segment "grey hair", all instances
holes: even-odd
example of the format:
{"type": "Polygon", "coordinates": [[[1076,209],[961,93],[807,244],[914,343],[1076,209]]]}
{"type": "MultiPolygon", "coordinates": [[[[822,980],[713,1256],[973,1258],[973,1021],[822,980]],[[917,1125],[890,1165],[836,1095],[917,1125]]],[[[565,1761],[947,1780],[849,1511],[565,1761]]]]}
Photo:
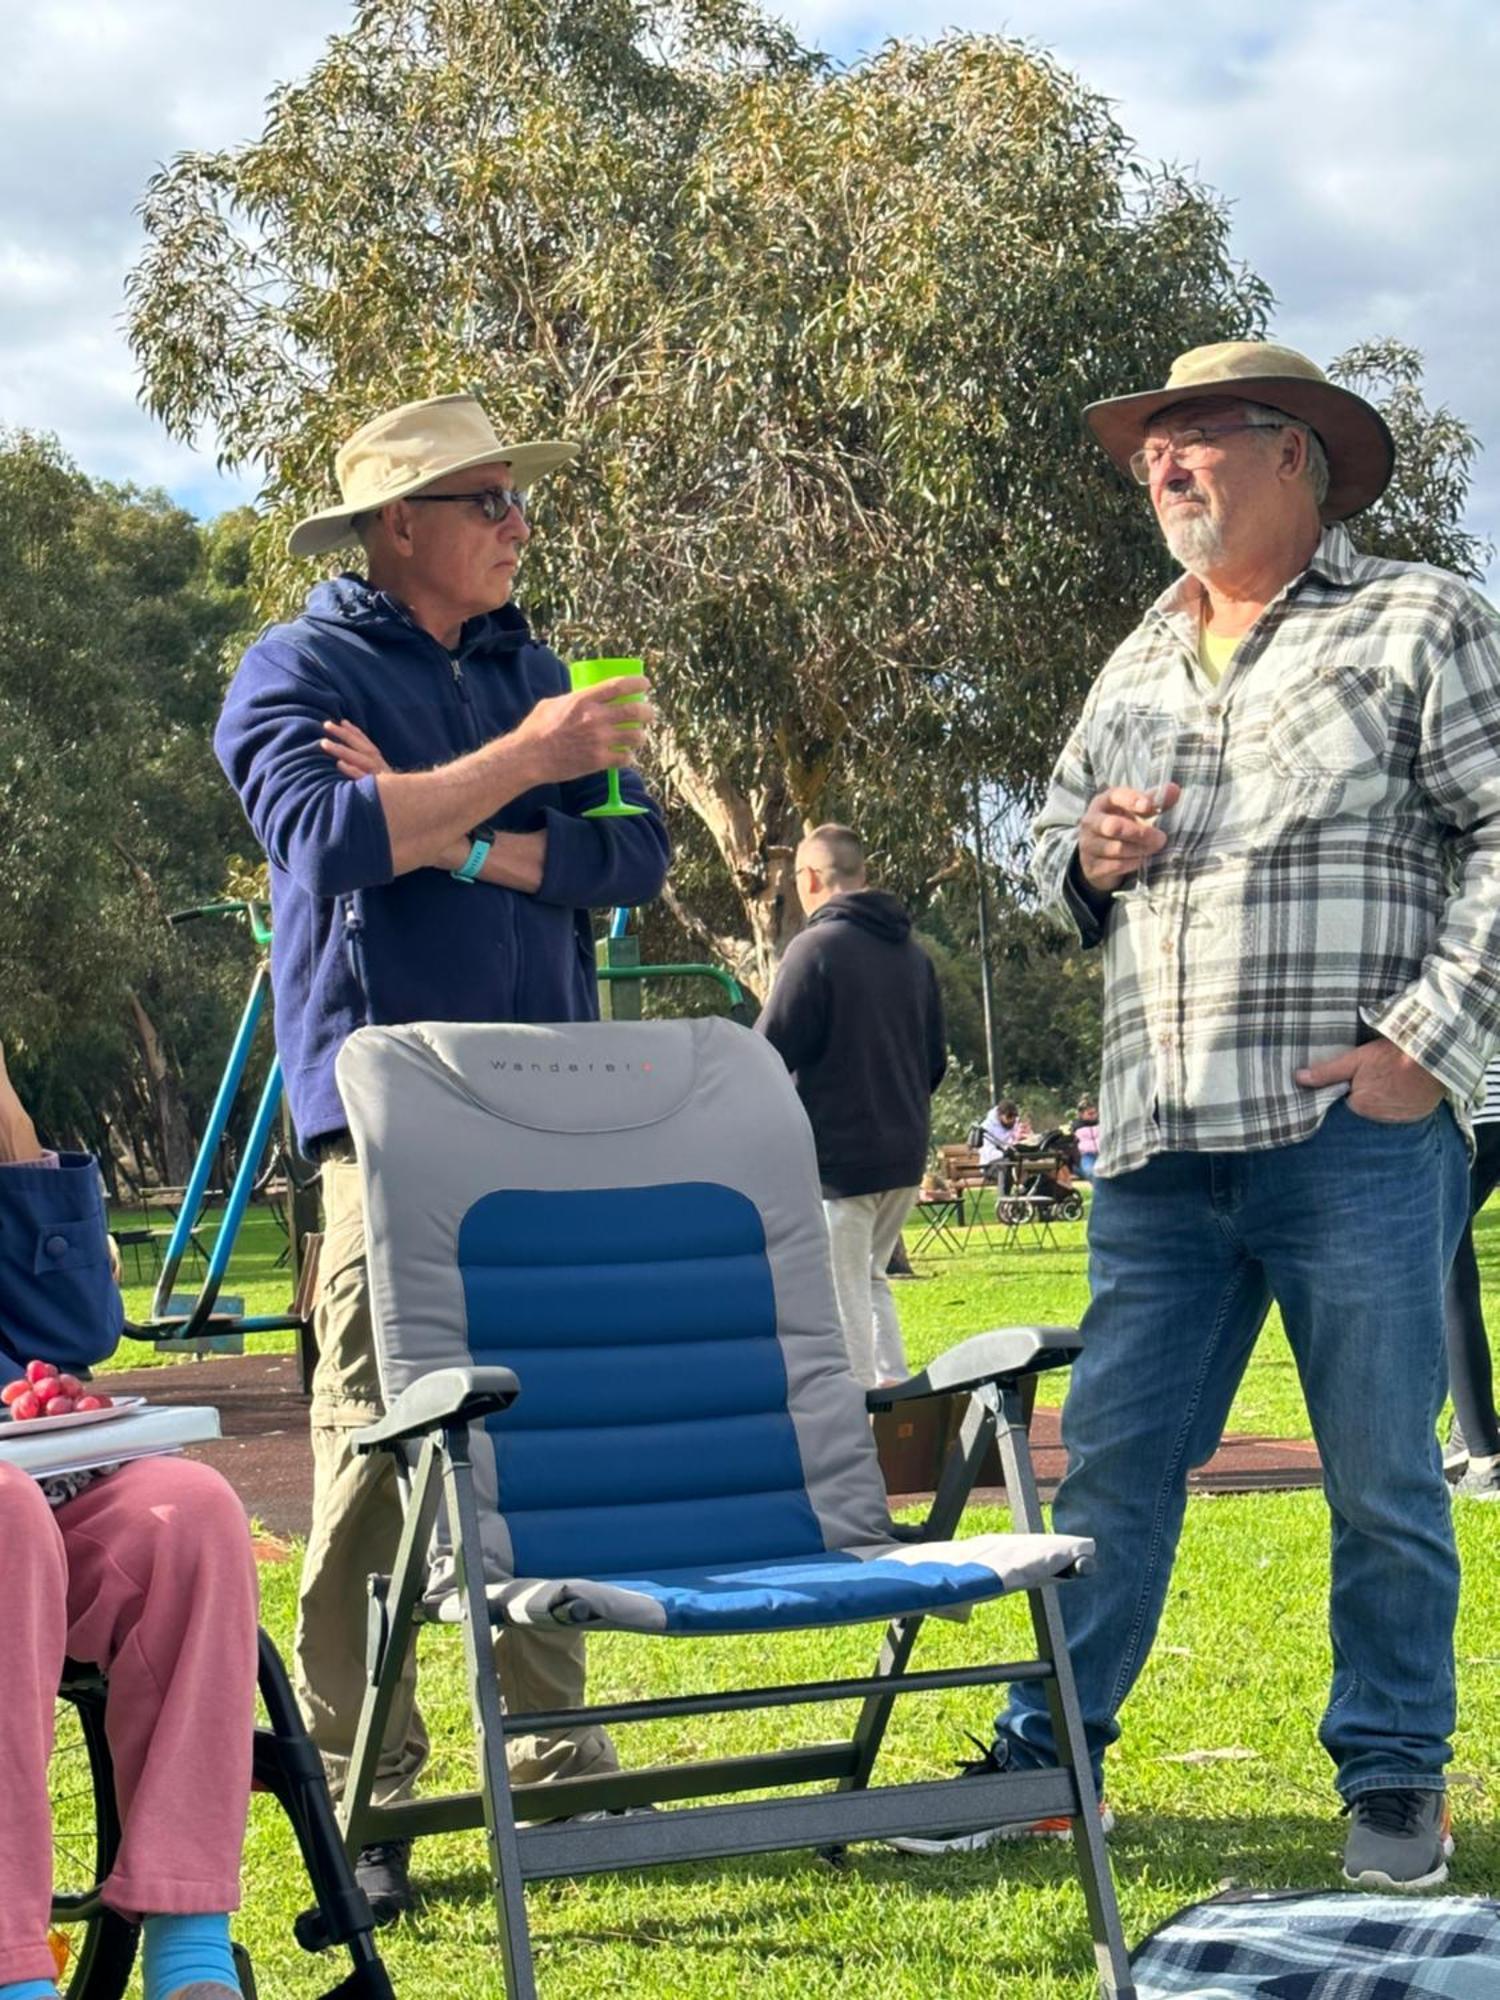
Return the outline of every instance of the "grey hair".
{"type": "Polygon", "coordinates": [[[1271,406],[1246,401],[1244,408],[1254,428],[1288,427],[1300,430],[1306,439],[1306,477],[1316,505],[1321,509],[1329,488],[1330,471],[1325,448],[1317,432],[1307,423],[1271,406]]]}

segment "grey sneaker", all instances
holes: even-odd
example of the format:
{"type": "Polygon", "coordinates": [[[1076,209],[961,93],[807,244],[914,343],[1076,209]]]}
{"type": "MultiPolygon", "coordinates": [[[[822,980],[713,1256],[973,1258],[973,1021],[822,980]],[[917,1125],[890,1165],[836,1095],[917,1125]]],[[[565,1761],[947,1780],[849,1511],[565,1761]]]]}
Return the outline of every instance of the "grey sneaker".
{"type": "Polygon", "coordinates": [[[1439,1886],[1447,1879],[1447,1861],[1454,1851],[1447,1797],[1442,1790],[1405,1788],[1364,1792],[1347,1809],[1351,1822],[1344,1853],[1343,1877],[1354,1886],[1400,1892],[1419,1891],[1439,1886]]]}
{"type": "MultiPolygon", "coordinates": [[[[1018,1821],[960,1832],[892,1836],[886,1844],[895,1850],[923,1858],[936,1858],[948,1855],[980,1852],[997,1842],[1042,1838],[1061,1839],[1071,1837],[1072,1823],[1066,1815],[1058,1815],[1030,1821],[1018,1821]]],[[[989,1775],[1005,1770],[1006,1765],[997,1757],[993,1746],[980,1745],[976,1737],[976,1746],[981,1748],[982,1756],[959,1763],[958,1778],[989,1775]]],[[[1115,1818],[1109,1807],[1100,1801],[1101,1830],[1106,1835],[1114,1830],[1115,1818]]]]}
{"type": "Polygon", "coordinates": [[[1453,1479],[1467,1466],[1470,1454],[1458,1419],[1455,1415],[1451,1421],[1443,1453],[1443,1464],[1445,1475],[1453,1479]]]}
{"type": "Polygon", "coordinates": [[[1471,1461],[1468,1468],[1458,1480],[1453,1490],[1455,1496],[1483,1500],[1500,1500],[1500,1464],[1492,1463],[1482,1466],[1476,1464],[1471,1461]]]}

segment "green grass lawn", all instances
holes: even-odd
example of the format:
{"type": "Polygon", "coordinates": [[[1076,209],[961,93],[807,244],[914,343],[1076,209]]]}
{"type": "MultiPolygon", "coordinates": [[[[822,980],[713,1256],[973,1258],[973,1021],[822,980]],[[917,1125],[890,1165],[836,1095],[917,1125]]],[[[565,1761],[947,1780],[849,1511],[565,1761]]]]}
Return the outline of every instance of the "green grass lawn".
{"type": "MultiPolygon", "coordinates": [[[[1312,1886],[1335,1882],[1343,1830],[1315,1730],[1327,1683],[1327,1521],[1317,1493],[1193,1500],[1157,1650],[1129,1704],[1107,1785],[1121,1824],[1111,1844],[1128,1935],[1134,1940],[1175,1909],[1223,1885],[1312,1886]]],[[[861,1996],[861,2000],[1082,2000],[1094,1990],[1083,1908],[1066,1849],[1018,1845],[965,1859],[925,1863],[864,1847],[838,1872],[803,1854],[724,1862],[538,1888],[528,1894],[542,1994],[717,1996],[861,1996]]],[[[1456,1890],[1491,1894],[1500,1880],[1500,1640],[1499,1511],[1468,1503],[1455,1510],[1466,1575],[1459,1635],[1461,1722],[1455,1758],[1456,1890]]],[[[922,1260],[929,1278],[897,1288],[913,1360],[969,1331],[1006,1322],[1074,1320],[1086,1300],[1082,1229],[1063,1230],[1060,1249],[922,1260]]],[[[501,1994],[481,1835],[428,1841],[416,1850],[425,1903],[384,1941],[401,1994],[479,2000],[501,1994]]],[[[708,1643],[608,1635],[591,1642],[592,1691],[601,1698],[862,1672],[873,1658],[874,1634],[862,1632],[708,1643]]],[[[246,1860],[246,1908],[239,1922],[268,2000],[312,2000],[332,1982],[333,1964],[308,1960],[291,1941],[291,1920],[305,1898],[291,1839],[275,1807],[256,1800],[246,1860]]],[[[900,1703],[882,1770],[888,1778],[937,1775],[968,1750],[966,1731],[985,1734],[992,1701],[984,1691],[900,1703]]],[[[739,1752],[813,1737],[820,1723],[802,1710],[780,1725],[760,1716],[646,1725],[621,1735],[627,1760],[739,1752]]],[[[429,1778],[435,1786],[472,1783],[457,1638],[430,1632],[423,1640],[423,1701],[437,1749],[429,1778]]],[[[1294,1373],[1278,1327],[1264,1337],[1231,1420],[1235,1429],[1306,1435],[1294,1373]]],[[[1022,1605],[984,1607],[966,1626],[929,1625],[917,1657],[931,1666],[1025,1649],[1022,1605]]],[[[260,1215],[247,1234],[242,1290],[258,1309],[285,1305],[286,1277],[270,1269],[281,1239],[260,1215]]],[[[296,1559],[263,1570],[265,1624],[285,1650],[291,1641],[296,1559]]],[[[1480,1223],[1481,1267],[1500,1293],[1500,1214],[1480,1223]]],[[[977,1512],[974,1528],[1004,1526],[1004,1515],[977,1512]]]]}

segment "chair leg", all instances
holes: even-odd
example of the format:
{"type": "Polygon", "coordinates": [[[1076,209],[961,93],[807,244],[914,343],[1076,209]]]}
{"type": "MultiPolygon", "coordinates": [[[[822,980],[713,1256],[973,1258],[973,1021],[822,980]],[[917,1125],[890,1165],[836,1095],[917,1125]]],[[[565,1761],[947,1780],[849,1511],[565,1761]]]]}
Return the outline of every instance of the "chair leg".
{"type": "Polygon", "coordinates": [[[480,1760],[482,1797],[493,1879],[507,2000],[535,2000],[536,1992],[517,1831],[510,1789],[501,1698],[486,1596],[480,1527],[467,1426],[454,1425],[444,1433],[444,1487],[455,1550],[464,1646],[480,1760]]]}
{"type": "Polygon", "coordinates": [[[438,1445],[430,1440],[423,1445],[407,1502],[390,1579],[371,1579],[371,1642],[365,1695],[351,1750],[339,1815],[347,1847],[355,1853],[363,1843],[362,1815],[371,1797],[390,1712],[409,1652],[415,1641],[415,1612],[426,1583],[429,1551],[441,1493],[441,1463],[438,1445]],[[377,1627],[381,1629],[381,1643],[373,1643],[377,1627]]]}
{"type": "Polygon", "coordinates": [[[353,1970],[337,1991],[351,2000],[394,2000],[394,1990],[374,1942],[374,1919],[367,1899],[358,1886],[340,1835],[320,1758],[307,1733],[281,1659],[265,1634],[260,1635],[258,1684],[271,1728],[256,1737],[256,1774],[278,1800],[293,1826],[315,1896],[317,1909],[316,1935],[300,1937],[312,1949],[339,1944],[349,1949],[353,1970]]]}
{"type": "MultiPolygon", "coordinates": [[[[969,1398],[958,1438],[949,1446],[932,1506],[922,1527],[925,1540],[948,1541],[956,1530],[995,1432],[993,1409],[980,1394],[969,1398]]],[[[869,1785],[896,1697],[895,1685],[891,1692],[867,1696],[860,1709],[853,1736],[856,1759],[854,1770],[838,1784],[839,1791],[863,1790],[869,1785]]],[[[924,1620],[917,1617],[893,1620],[887,1628],[874,1672],[896,1684],[905,1670],[924,1620]]]]}
{"type": "MultiPolygon", "coordinates": [[[[1079,1809],[1072,1822],[1074,1850],[1089,1917],[1101,1992],[1109,2000],[1135,2000],[1135,1990],[1106,1846],[1083,1723],[1055,1584],[1048,1583],[1026,1592],[1039,1658],[1049,1661],[1054,1671],[1044,1684],[1060,1763],[1073,1775],[1079,1809]]],[[[1001,1392],[1003,1419],[999,1441],[1006,1486],[1015,1525],[1029,1534],[1045,1532],[1018,1386],[1009,1382],[1001,1392]]]]}

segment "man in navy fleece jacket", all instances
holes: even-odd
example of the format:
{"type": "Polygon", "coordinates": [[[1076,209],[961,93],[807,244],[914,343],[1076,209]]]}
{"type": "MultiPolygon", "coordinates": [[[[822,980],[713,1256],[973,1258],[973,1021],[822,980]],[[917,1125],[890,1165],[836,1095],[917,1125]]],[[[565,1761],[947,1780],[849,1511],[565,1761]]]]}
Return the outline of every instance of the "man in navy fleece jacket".
{"type": "MultiPolygon", "coordinates": [[[[364,1688],[365,1576],[392,1567],[400,1504],[388,1455],[355,1456],[347,1440],[381,1413],[371,1331],[358,1170],[333,1072],[338,1049],[356,1026],[427,1020],[550,1022],[598,1015],[589,908],[646,902],[660,891],[670,851],[662,815],[631,770],[621,776],[625,797],[648,809],[637,817],[590,821],[582,813],[605,798],[605,770],[627,765],[653,712],[645,700],[623,710],[610,703],[647,689],[638,678],[573,695],[562,661],[535,640],[509,597],[528,529],[521,488],[575,454],[567,444],[503,445],[472,396],[448,396],[402,407],[367,423],[337,454],[342,503],[298,524],[291,552],[314,555],[357,536],[368,571],[317,585],[299,619],[270,629],[245,653],[215,734],[215,749],[270,860],[276,1038],[299,1138],[322,1166],[325,1224],[311,1417],[316,1485],[295,1642],[299,1693],[336,1793],[342,1787],[364,1688]]],[[[582,1636],[562,1630],[502,1634],[502,1669],[514,1707],[576,1707],[585,1687],[582,1636]]],[[[615,1764],[608,1736],[592,1730],[507,1740],[517,1782],[586,1774],[615,1764]]],[[[391,1715],[376,1783],[381,1801],[409,1797],[428,1746],[411,1685],[391,1715]]],[[[409,1906],[408,1843],[387,1843],[360,1856],[359,1877],[383,1920],[409,1906]]]]}

